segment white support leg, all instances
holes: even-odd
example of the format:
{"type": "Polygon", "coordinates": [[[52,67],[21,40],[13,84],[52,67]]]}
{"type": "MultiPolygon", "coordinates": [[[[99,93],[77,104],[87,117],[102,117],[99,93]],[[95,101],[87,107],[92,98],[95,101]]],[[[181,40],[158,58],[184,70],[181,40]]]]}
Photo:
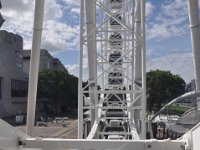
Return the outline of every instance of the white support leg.
{"type": "MultiPolygon", "coordinates": [[[[188,0],[188,8],[190,24],[191,33],[191,37],[193,53],[193,59],[195,75],[196,86],[196,90],[200,90],[200,41],[199,43],[200,35],[200,30],[199,13],[199,9],[198,0],[188,0]]],[[[200,102],[198,100],[197,105],[198,106],[200,106],[200,102]]]]}
{"type": "Polygon", "coordinates": [[[146,45],[145,28],[145,0],[141,0],[141,18],[143,19],[141,19],[142,37],[143,42],[142,43],[142,90],[143,88],[142,96],[141,107],[142,105],[141,116],[141,121],[142,125],[141,130],[141,137],[142,139],[146,139],[146,45]]]}
{"type": "Polygon", "coordinates": [[[32,137],[33,131],[35,120],[35,114],[36,102],[37,92],[38,74],[39,67],[40,53],[41,40],[42,32],[43,20],[44,16],[44,12],[45,0],[36,0],[35,3],[35,12],[34,19],[33,36],[32,45],[31,58],[29,75],[29,79],[28,96],[28,100],[27,119],[27,124],[26,133],[32,137]]]}
{"type": "MultiPolygon", "coordinates": [[[[96,25],[96,6],[95,1],[89,0],[85,0],[85,8],[86,12],[87,26],[86,24],[87,32],[87,36],[88,42],[87,40],[88,56],[88,60],[89,78],[89,87],[91,91],[95,90],[97,85],[96,84],[96,79],[95,79],[97,75],[96,60],[96,41],[95,43],[96,35],[96,29],[95,31],[96,25]],[[94,32],[91,32],[92,31],[94,32]]],[[[96,95],[93,93],[91,93],[90,96],[90,100],[93,105],[96,105],[96,95]]],[[[96,115],[95,110],[91,110],[91,122],[92,126],[95,120],[96,115]]]]}
{"type": "MultiPolygon", "coordinates": [[[[135,43],[134,47],[135,45],[134,58],[134,79],[137,80],[141,80],[142,78],[142,55],[141,57],[142,49],[141,51],[142,46],[141,43],[143,43],[139,40],[141,37],[141,3],[142,2],[138,1],[137,5],[135,21],[135,28],[136,26],[135,36],[136,40],[135,43]]],[[[139,121],[141,119],[140,116],[140,111],[142,110],[136,110],[138,109],[134,110],[134,117],[136,125],[138,120],[139,121]]],[[[141,106],[141,97],[135,104],[134,106],[141,106]]],[[[139,96],[137,95],[141,95],[141,93],[135,93],[134,96],[134,100],[139,96]]],[[[134,90],[139,90],[139,87],[134,84],[134,90]]]]}
{"type": "Polygon", "coordinates": [[[83,64],[83,22],[84,8],[84,4],[83,0],[80,0],[80,43],[79,47],[80,45],[79,60],[79,75],[78,96],[78,138],[81,139],[83,138],[83,99],[82,82],[82,76],[83,72],[82,68],[83,64]]]}

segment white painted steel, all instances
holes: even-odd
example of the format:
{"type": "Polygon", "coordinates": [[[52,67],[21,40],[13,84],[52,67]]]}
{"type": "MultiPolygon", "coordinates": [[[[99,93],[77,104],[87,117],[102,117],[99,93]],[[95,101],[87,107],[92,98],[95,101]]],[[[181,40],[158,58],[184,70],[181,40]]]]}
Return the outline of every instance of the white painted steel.
{"type": "Polygon", "coordinates": [[[78,97],[78,138],[81,139],[83,138],[83,98],[82,85],[83,67],[82,69],[83,63],[83,21],[84,5],[83,0],[80,0],[80,33],[79,37],[80,35],[79,47],[80,51],[79,52],[79,72],[78,89],[78,94],[79,92],[78,97]]]}
{"type": "MultiPolygon", "coordinates": [[[[191,34],[191,40],[192,44],[193,56],[194,69],[196,85],[196,90],[200,90],[200,41],[199,43],[200,35],[200,30],[199,13],[199,9],[198,0],[188,0],[188,8],[190,24],[191,34]]],[[[199,102],[198,100],[197,105],[200,106],[200,101],[199,102]]]]}
{"type": "MultiPolygon", "coordinates": [[[[137,79],[142,79],[142,68],[141,57],[142,59],[141,52],[141,45],[138,39],[137,41],[136,39],[135,44],[134,60],[135,64],[134,62],[134,78],[137,79]]],[[[135,24],[135,29],[136,31],[135,36],[137,39],[140,38],[141,34],[141,3],[139,0],[138,2],[137,6],[138,5],[136,13],[135,22],[136,26],[135,24]]]]}
{"type": "Polygon", "coordinates": [[[130,129],[132,137],[132,140],[140,140],[140,137],[137,131],[137,128],[134,122],[133,121],[131,125],[130,123],[130,129]]]}
{"type": "MultiPolygon", "coordinates": [[[[94,140],[82,139],[69,139],[41,138],[39,137],[35,138],[31,138],[27,135],[18,130],[1,120],[0,121],[0,149],[3,150],[36,150],[37,149],[48,150],[73,149],[116,149],[131,150],[129,149],[138,150],[147,150],[151,149],[156,150],[183,150],[185,147],[185,143],[187,143],[186,147],[187,146],[190,145],[188,138],[183,138],[180,140],[173,141],[171,140],[165,140],[161,141],[157,140],[106,140],[98,140],[92,139],[94,140]]],[[[199,135],[199,127],[200,125],[198,125],[192,129],[189,133],[188,136],[196,137],[196,135],[199,135]]],[[[197,149],[187,149],[190,150],[199,150],[197,149]]],[[[199,141],[194,141],[197,142],[199,141]]]]}
{"type": "MultiPolygon", "coordinates": [[[[96,80],[97,73],[96,62],[97,58],[96,55],[96,42],[94,42],[96,39],[96,29],[95,31],[96,25],[96,6],[95,4],[96,0],[90,1],[92,0],[85,0],[85,5],[86,19],[87,37],[87,41],[88,59],[89,79],[89,90],[95,90],[97,85],[96,80]]],[[[96,105],[97,102],[96,98],[96,94],[94,93],[90,93],[90,99],[92,104],[95,105],[96,105]]],[[[96,118],[97,112],[96,110],[91,110],[91,123],[93,124],[96,118]]]]}
{"type": "Polygon", "coordinates": [[[22,147],[25,148],[41,148],[45,150],[67,149],[108,149],[117,150],[115,149],[122,150],[152,150],[184,150],[185,145],[185,141],[178,141],[166,140],[162,141],[154,140],[134,140],[136,141],[128,140],[94,140],[96,139],[91,140],[81,139],[83,140],[71,139],[44,139],[40,138],[36,139],[32,138],[28,138],[22,141],[26,144],[22,147]]]}
{"type": "Polygon", "coordinates": [[[0,149],[3,150],[18,150],[18,141],[23,138],[28,138],[29,136],[22,132],[16,129],[12,126],[0,119],[0,149]]]}
{"type": "Polygon", "coordinates": [[[197,125],[190,131],[191,135],[191,146],[192,148],[190,149],[195,150],[199,150],[200,146],[200,123],[197,125]]]}
{"type": "Polygon", "coordinates": [[[200,124],[199,124],[190,132],[191,140],[190,138],[191,142],[190,140],[191,144],[190,142],[191,146],[191,149],[194,150],[199,150],[200,146],[200,140],[199,142],[200,136],[200,124]]]}
{"type": "MultiPolygon", "coordinates": [[[[109,8],[107,0],[81,0],[80,4],[81,8],[80,27],[80,47],[79,94],[79,138],[83,138],[83,108],[83,100],[84,94],[89,93],[91,102],[85,109],[91,109],[90,118],[95,123],[89,135],[88,139],[54,139],[32,138],[4,122],[5,121],[0,120],[0,150],[15,150],[19,149],[26,150],[45,149],[43,150],[68,149],[100,149],[147,150],[151,149],[158,150],[166,150],[170,149],[175,150],[181,150],[185,149],[190,150],[199,150],[200,144],[199,140],[200,136],[200,124],[197,125],[183,136],[181,139],[175,141],[167,140],[160,141],[156,140],[138,140],[141,139],[145,139],[146,135],[146,56],[145,33],[145,0],[136,1],[132,1],[133,7],[137,4],[141,2],[135,10],[139,11],[142,14],[136,14],[136,22],[134,16],[132,19],[132,27],[130,27],[130,22],[125,20],[118,19],[115,15],[121,11],[124,11],[122,16],[132,16],[126,11],[131,9],[127,8],[131,1],[127,0],[122,1],[125,3],[124,8],[119,5],[111,6],[111,8],[117,8],[122,9],[113,13],[109,8]],[[110,40],[108,36],[111,32],[119,32],[121,33],[128,32],[132,33],[130,37],[124,34],[125,39],[122,39],[123,42],[132,42],[132,47],[130,47],[130,43],[125,43],[122,49],[126,51],[124,52],[122,58],[127,59],[133,67],[134,65],[134,49],[138,50],[135,54],[135,59],[139,57],[138,62],[135,60],[135,70],[140,72],[135,73],[135,77],[141,77],[142,81],[142,87],[134,90],[119,90],[117,86],[107,84],[101,79],[105,90],[106,87],[111,88],[107,91],[97,90],[96,88],[98,79],[103,74],[108,74],[110,70],[119,70],[123,73],[123,78],[130,81],[132,86],[134,81],[133,76],[129,77],[128,74],[131,69],[119,65],[115,65],[119,58],[113,64],[109,64],[105,56],[109,54],[109,44],[110,40]],[[112,134],[109,132],[100,132],[98,128],[100,126],[99,121],[109,119],[113,119],[112,124],[107,124],[112,127],[115,120],[114,126],[120,125],[120,121],[126,124],[126,121],[130,121],[130,116],[117,117],[113,116],[106,116],[102,117],[97,115],[98,112],[102,112],[106,109],[111,110],[121,108],[127,114],[127,109],[137,109],[141,112],[137,117],[142,122],[141,133],[138,134],[135,126],[132,121],[130,125],[130,132],[114,132],[113,135],[132,135],[134,140],[96,140],[93,138],[99,138],[95,135],[103,135],[112,134]],[[87,45],[89,55],[88,62],[94,64],[89,64],[89,82],[90,90],[85,92],[82,88],[83,62],[83,55],[84,45],[87,45]],[[107,100],[107,95],[104,99],[103,94],[112,94],[116,96],[118,94],[125,94],[131,103],[124,106],[114,105],[104,107],[101,102],[107,100]],[[100,41],[101,43],[101,48],[106,48],[101,53],[100,58],[108,64],[104,66],[100,75],[97,75],[97,66],[101,66],[96,55],[98,52],[96,44],[100,41]],[[105,12],[106,16],[103,22],[97,28],[95,15],[96,9],[96,5],[105,12]],[[123,27],[119,29],[108,25],[109,17],[111,17],[123,27]],[[97,32],[106,33],[101,39],[96,39],[97,32]],[[84,3],[86,7],[86,14],[87,24],[84,26],[84,3]],[[97,103],[96,95],[101,94],[100,103],[97,103]],[[85,26],[87,29],[87,40],[84,40],[85,26]],[[136,34],[130,30],[135,28],[133,24],[136,24],[136,34]],[[139,95],[132,100],[129,99],[136,93],[139,95]],[[139,100],[141,105],[137,106],[133,105],[139,100]],[[142,64],[138,69],[139,62],[142,64]],[[105,23],[107,22],[107,26],[104,28],[105,23]],[[137,21],[141,18],[141,23],[137,21]],[[142,45],[135,44],[137,42],[142,45]],[[136,40],[132,38],[135,36],[136,40]],[[138,51],[142,54],[137,53],[138,51]]],[[[42,29],[44,10],[44,0],[36,0],[35,10],[34,27],[32,47],[29,88],[28,102],[27,133],[31,136],[34,123],[35,113],[35,107],[37,87],[38,70],[42,29]]],[[[196,81],[197,79],[197,90],[200,88],[199,71],[200,57],[198,41],[200,39],[199,34],[198,1],[196,0],[188,0],[190,18],[194,58],[196,81]]],[[[193,95],[200,94],[200,91],[195,91],[183,95],[175,99],[162,109],[163,110],[168,106],[182,99],[193,95]]],[[[111,49],[111,52],[118,51],[111,49]]],[[[123,99],[119,101],[123,103],[123,99]]],[[[104,78],[109,78],[103,75],[104,78]]]]}
{"type": "MultiPolygon", "coordinates": [[[[145,9],[144,5],[139,5],[137,0],[112,1],[104,0],[82,0],[86,7],[84,13],[81,13],[81,18],[85,17],[86,21],[85,24],[81,24],[81,34],[86,35],[80,45],[81,46],[85,45],[87,48],[89,75],[88,79],[89,83],[86,87],[82,88],[79,82],[79,102],[83,96],[82,101],[87,101],[88,105],[83,104],[83,110],[81,112],[90,110],[89,118],[84,117],[84,120],[91,120],[92,125],[95,121],[94,127],[90,128],[91,132],[89,133],[89,137],[93,137],[97,132],[102,134],[106,132],[100,131],[109,126],[110,119],[124,120],[125,125],[121,125],[121,127],[127,126],[127,134],[132,133],[132,139],[138,139],[139,135],[144,136],[146,120],[141,112],[145,112],[146,107],[142,108],[142,103],[144,107],[145,101],[141,99],[145,98],[145,86],[135,89],[133,87],[135,86],[134,77],[134,57],[140,57],[138,65],[140,72],[140,78],[144,79],[146,72],[144,64],[146,63],[141,61],[145,59],[146,54],[134,56],[135,44],[136,42],[139,53],[146,53],[145,48],[145,30],[143,26],[145,23],[144,15],[142,20],[143,24],[138,24],[138,29],[136,33],[134,28],[135,24],[135,10],[140,11],[139,14],[145,14],[144,8],[145,9]],[[138,130],[136,130],[135,123],[129,112],[134,110],[137,111],[137,121],[143,124],[141,126],[137,126],[138,130]],[[97,22],[94,14],[101,17],[97,22]],[[97,85],[101,85],[101,89],[96,89],[97,85]],[[132,96],[138,92],[138,96],[134,96],[132,96]],[[101,94],[98,101],[98,95],[101,94]],[[94,7],[98,7],[95,11],[94,7]],[[111,102],[116,100],[118,102],[111,102]],[[144,78],[141,78],[143,74],[144,78]],[[131,84],[132,88],[129,88],[131,84]],[[85,96],[89,94],[89,97],[85,96]],[[94,73],[98,72],[98,74],[94,73]]],[[[80,68],[83,68],[83,64],[80,64],[80,68]]],[[[127,139],[131,138],[124,135],[127,139]]],[[[79,104],[81,110],[82,104],[79,104]]],[[[83,56],[79,58],[83,60],[83,56]]],[[[87,128],[87,124],[83,126],[87,128]]],[[[80,126],[78,130],[82,130],[80,126]]],[[[83,121],[79,121],[80,124],[83,121]]],[[[121,135],[120,131],[118,135],[121,135]]],[[[102,138],[103,136],[96,138],[102,138]]],[[[141,83],[145,83],[145,81],[141,83]]],[[[141,15],[140,16],[141,21],[141,15]]]]}
{"type": "MultiPolygon", "coordinates": [[[[134,60],[134,80],[142,80],[142,52],[141,47],[142,49],[141,41],[138,39],[140,39],[142,35],[141,35],[142,30],[141,25],[141,1],[138,1],[137,6],[135,21],[135,36],[136,40],[135,43],[134,60]]],[[[131,116],[135,117],[134,118],[134,121],[136,124],[137,129],[139,129],[138,122],[140,119],[140,115],[141,110],[135,109],[137,110],[133,110],[131,116]]],[[[138,101],[134,103],[134,106],[141,106],[141,95],[138,101]]],[[[134,96],[134,101],[136,101],[137,97],[142,94],[140,93],[135,93],[134,96]]],[[[134,90],[140,90],[140,86],[139,88],[136,84],[133,84],[134,90]]]]}
{"type": "Polygon", "coordinates": [[[142,139],[146,139],[146,38],[145,34],[146,36],[145,30],[146,32],[145,27],[146,27],[145,24],[145,19],[146,21],[145,16],[146,16],[145,13],[145,0],[141,0],[141,21],[142,37],[142,50],[141,48],[142,52],[142,90],[143,88],[141,103],[142,108],[141,111],[141,137],[142,139]]]}
{"type": "Polygon", "coordinates": [[[97,121],[95,121],[92,128],[90,133],[87,138],[88,139],[92,140],[93,139],[96,137],[98,131],[99,125],[97,121]]]}
{"type": "Polygon", "coordinates": [[[32,134],[35,121],[35,114],[36,102],[37,92],[38,74],[39,67],[40,51],[41,41],[42,31],[44,12],[45,0],[36,0],[35,3],[34,25],[33,30],[32,49],[31,54],[30,66],[29,77],[28,96],[28,100],[27,117],[27,124],[26,133],[31,136],[32,134]]]}
{"type": "Polygon", "coordinates": [[[200,146],[200,141],[199,143],[200,135],[200,123],[198,124],[185,134],[179,139],[185,141],[186,141],[185,149],[188,150],[199,150],[200,146]]]}

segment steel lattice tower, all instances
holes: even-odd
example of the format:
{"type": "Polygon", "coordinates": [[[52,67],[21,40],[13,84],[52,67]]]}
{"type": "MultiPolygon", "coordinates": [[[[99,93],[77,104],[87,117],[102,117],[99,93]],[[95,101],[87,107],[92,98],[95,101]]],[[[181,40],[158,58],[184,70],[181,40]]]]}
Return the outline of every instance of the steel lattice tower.
{"type": "Polygon", "coordinates": [[[117,137],[125,139],[144,139],[146,134],[145,120],[146,110],[146,86],[145,47],[145,4],[144,0],[82,0],[80,3],[81,8],[80,25],[80,47],[79,92],[79,138],[96,138],[100,139],[115,138],[117,137]],[[88,71],[84,71],[85,62],[88,61],[88,71]],[[87,84],[82,85],[82,81],[87,81],[87,84]],[[87,76],[86,79],[83,77],[87,76]]]}

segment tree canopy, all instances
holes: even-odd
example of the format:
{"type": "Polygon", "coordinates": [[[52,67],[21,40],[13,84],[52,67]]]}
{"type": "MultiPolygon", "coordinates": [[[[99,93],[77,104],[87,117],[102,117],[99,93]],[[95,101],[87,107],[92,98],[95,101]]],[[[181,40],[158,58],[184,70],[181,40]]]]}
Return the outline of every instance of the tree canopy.
{"type": "Polygon", "coordinates": [[[168,102],[177,97],[185,93],[185,87],[186,85],[184,80],[178,75],[173,75],[170,71],[166,71],[156,70],[155,71],[151,71],[147,73],[147,110],[148,108],[151,112],[152,109],[160,109],[162,104],[168,103],[168,102]]]}
{"type": "MultiPolygon", "coordinates": [[[[46,103],[45,107],[50,106],[50,108],[48,108],[56,114],[59,113],[64,113],[71,110],[76,110],[78,106],[78,78],[66,72],[58,70],[49,69],[45,69],[39,73],[38,86],[38,99],[41,100],[41,99],[45,101],[46,103]]],[[[161,105],[166,103],[179,96],[185,92],[185,81],[178,75],[173,75],[170,71],[166,71],[156,70],[155,71],[151,71],[147,73],[147,107],[150,111],[153,109],[160,109],[161,105]]],[[[83,86],[87,84],[86,81],[83,85],[83,86]]]]}
{"type": "Polygon", "coordinates": [[[45,69],[39,73],[38,86],[38,99],[46,99],[46,106],[47,108],[47,103],[51,110],[52,111],[57,114],[58,113],[66,112],[68,110],[76,109],[78,104],[78,78],[63,71],[51,69],[45,69]]]}

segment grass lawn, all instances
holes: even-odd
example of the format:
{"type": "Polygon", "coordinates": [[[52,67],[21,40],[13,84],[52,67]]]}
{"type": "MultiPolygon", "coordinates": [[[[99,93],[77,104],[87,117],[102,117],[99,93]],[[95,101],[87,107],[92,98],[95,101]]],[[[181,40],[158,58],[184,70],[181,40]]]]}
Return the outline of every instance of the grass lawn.
{"type": "Polygon", "coordinates": [[[182,114],[188,110],[192,108],[191,107],[180,105],[175,104],[168,107],[168,113],[171,114],[178,114],[176,115],[181,114],[182,114]]]}

